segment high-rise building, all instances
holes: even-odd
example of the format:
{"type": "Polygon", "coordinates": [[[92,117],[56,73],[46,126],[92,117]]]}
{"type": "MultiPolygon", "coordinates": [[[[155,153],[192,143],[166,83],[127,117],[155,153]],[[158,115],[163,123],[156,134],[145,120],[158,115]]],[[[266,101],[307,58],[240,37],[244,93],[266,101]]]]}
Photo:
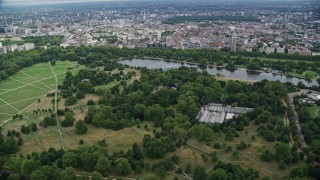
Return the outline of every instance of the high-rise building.
{"type": "Polygon", "coordinates": [[[236,52],[237,48],[236,50],[237,47],[236,46],[237,41],[237,37],[236,34],[233,34],[232,37],[231,46],[231,50],[232,52],[236,52]]]}

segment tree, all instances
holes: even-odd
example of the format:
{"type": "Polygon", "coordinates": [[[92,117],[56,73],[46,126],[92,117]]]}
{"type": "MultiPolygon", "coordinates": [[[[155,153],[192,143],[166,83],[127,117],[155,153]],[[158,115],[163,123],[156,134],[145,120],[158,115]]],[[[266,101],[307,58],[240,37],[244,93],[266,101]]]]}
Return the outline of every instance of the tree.
{"type": "Polygon", "coordinates": [[[131,173],[131,166],[129,162],[126,158],[121,157],[119,158],[115,161],[116,165],[117,173],[121,174],[122,175],[127,175],[131,173]]]}
{"type": "Polygon", "coordinates": [[[149,120],[154,122],[156,127],[162,126],[165,116],[165,111],[163,107],[162,107],[158,104],[152,106],[147,108],[145,114],[146,118],[149,120]]]}
{"type": "Polygon", "coordinates": [[[276,144],[275,147],[275,158],[278,162],[282,162],[280,164],[282,168],[282,164],[285,163],[291,163],[292,161],[293,155],[292,157],[291,151],[289,146],[285,144],[276,144]]]}
{"type": "Polygon", "coordinates": [[[163,142],[159,140],[155,139],[151,140],[150,142],[146,143],[146,153],[148,157],[153,158],[160,158],[164,157],[164,156],[167,152],[167,150],[163,142]]]}
{"type": "Polygon", "coordinates": [[[194,180],[202,180],[206,179],[206,173],[203,167],[199,166],[196,166],[194,170],[193,177],[194,180]]]}
{"type": "Polygon", "coordinates": [[[72,167],[66,167],[65,170],[61,171],[60,174],[61,179],[66,180],[76,180],[76,169],[75,169],[72,167]]]}
{"type": "Polygon", "coordinates": [[[273,155],[269,150],[265,150],[262,154],[261,156],[261,160],[263,161],[270,162],[273,160],[273,155]]]}
{"type": "Polygon", "coordinates": [[[143,159],[143,155],[138,145],[136,144],[138,143],[134,143],[132,146],[132,154],[133,152],[132,156],[135,160],[139,160],[143,159]]]}
{"type": "Polygon", "coordinates": [[[78,91],[76,94],[76,98],[78,99],[82,99],[85,98],[85,93],[81,91],[78,91]]]}
{"type": "Polygon", "coordinates": [[[57,123],[55,118],[51,117],[45,117],[43,121],[43,125],[46,127],[47,126],[55,126],[56,124],[57,123]]]}
{"type": "Polygon", "coordinates": [[[188,163],[185,169],[185,173],[190,174],[192,172],[191,169],[191,165],[188,163]]]}
{"type": "Polygon", "coordinates": [[[65,101],[65,106],[69,106],[74,105],[77,103],[77,98],[73,96],[68,97],[65,101]]]}
{"type": "Polygon", "coordinates": [[[69,111],[67,112],[65,112],[65,118],[62,122],[61,125],[65,127],[69,127],[74,125],[73,124],[75,120],[74,116],[73,118],[73,113],[69,111]]]}
{"type": "Polygon", "coordinates": [[[88,130],[88,128],[84,121],[82,120],[78,120],[80,121],[77,121],[75,125],[76,129],[76,133],[82,135],[82,134],[86,134],[88,130]]]}
{"type": "Polygon", "coordinates": [[[43,171],[41,172],[45,174],[48,179],[59,179],[60,169],[55,165],[45,165],[40,168],[40,170],[43,171]]]}
{"type": "Polygon", "coordinates": [[[94,88],[92,84],[89,82],[80,82],[78,85],[78,89],[83,92],[88,93],[92,93],[94,92],[94,88]]]}
{"type": "Polygon", "coordinates": [[[32,172],[30,178],[30,180],[46,180],[47,178],[45,174],[40,170],[36,170],[32,172]]]}
{"type": "Polygon", "coordinates": [[[14,171],[15,172],[21,172],[22,162],[23,164],[24,159],[20,157],[10,157],[9,160],[8,159],[10,169],[14,171]]]}
{"type": "Polygon", "coordinates": [[[33,131],[37,131],[38,130],[37,125],[36,123],[32,122],[31,125],[31,130],[33,131]]]}
{"type": "Polygon", "coordinates": [[[22,173],[30,174],[37,169],[40,168],[41,164],[40,161],[31,159],[25,159],[22,163],[21,169],[22,173]]]}
{"type": "Polygon", "coordinates": [[[6,179],[9,180],[20,180],[20,175],[16,174],[10,174],[8,178],[6,179]]]}
{"type": "Polygon", "coordinates": [[[103,177],[101,173],[94,171],[91,177],[92,177],[92,180],[103,180],[103,177]]]}
{"type": "Polygon", "coordinates": [[[93,171],[98,159],[98,154],[96,153],[87,152],[83,152],[80,156],[82,166],[84,170],[89,171],[93,171]]]}
{"type": "Polygon", "coordinates": [[[108,171],[110,168],[111,167],[111,163],[113,163],[106,157],[103,156],[99,157],[98,161],[94,168],[95,170],[96,171],[100,173],[105,176],[107,176],[108,172],[108,171]]]}
{"type": "Polygon", "coordinates": [[[73,152],[66,152],[62,157],[62,167],[77,167],[77,155],[73,152]]]}
{"type": "Polygon", "coordinates": [[[205,125],[203,124],[196,124],[198,125],[194,125],[190,130],[191,134],[196,137],[199,141],[207,141],[207,142],[212,140],[214,136],[213,130],[205,125]]]}
{"type": "Polygon", "coordinates": [[[156,171],[157,176],[161,177],[160,178],[161,180],[164,176],[165,178],[166,173],[166,170],[164,166],[161,166],[157,168],[156,171]]]}
{"type": "Polygon", "coordinates": [[[219,169],[221,168],[217,169],[213,171],[210,172],[208,176],[208,180],[228,180],[228,176],[227,172],[223,169],[219,169]]]}
{"type": "Polygon", "coordinates": [[[14,138],[10,137],[5,141],[5,143],[3,145],[4,151],[8,154],[12,154],[16,153],[19,149],[18,147],[18,143],[14,138]]]}
{"type": "Polygon", "coordinates": [[[311,144],[311,147],[315,154],[320,155],[320,140],[313,140],[311,144]]]}

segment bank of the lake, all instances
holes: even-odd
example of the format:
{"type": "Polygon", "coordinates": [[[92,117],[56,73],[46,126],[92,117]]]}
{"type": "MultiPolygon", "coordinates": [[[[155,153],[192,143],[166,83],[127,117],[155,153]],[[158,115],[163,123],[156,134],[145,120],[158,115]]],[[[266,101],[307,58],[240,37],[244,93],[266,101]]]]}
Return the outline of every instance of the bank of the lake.
{"type": "Polygon", "coordinates": [[[279,81],[283,83],[290,82],[296,85],[300,82],[304,84],[305,86],[309,87],[314,86],[318,86],[318,82],[314,80],[307,81],[307,80],[294,77],[288,77],[282,74],[273,74],[269,72],[265,72],[261,71],[258,73],[247,73],[246,69],[241,68],[236,70],[232,72],[225,69],[221,67],[217,67],[212,65],[206,66],[200,66],[196,63],[192,63],[181,61],[168,60],[160,58],[149,58],[146,57],[142,58],[136,58],[129,60],[122,59],[117,62],[134,67],[145,67],[149,69],[155,69],[160,68],[166,70],[173,68],[178,68],[182,66],[195,68],[199,71],[207,71],[210,75],[222,74],[224,78],[229,79],[233,79],[254,82],[264,80],[264,79],[272,81],[279,81]]]}

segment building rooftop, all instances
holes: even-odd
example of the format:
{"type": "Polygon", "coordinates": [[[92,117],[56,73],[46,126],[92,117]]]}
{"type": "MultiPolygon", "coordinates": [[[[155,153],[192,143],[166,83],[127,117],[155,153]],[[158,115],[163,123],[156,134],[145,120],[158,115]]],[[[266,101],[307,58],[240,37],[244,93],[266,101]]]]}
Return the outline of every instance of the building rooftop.
{"type": "Polygon", "coordinates": [[[200,122],[211,123],[219,123],[219,124],[223,123],[223,122],[238,116],[252,111],[253,110],[252,108],[238,107],[234,107],[227,105],[212,103],[202,107],[197,117],[197,118],[200,122]]]}

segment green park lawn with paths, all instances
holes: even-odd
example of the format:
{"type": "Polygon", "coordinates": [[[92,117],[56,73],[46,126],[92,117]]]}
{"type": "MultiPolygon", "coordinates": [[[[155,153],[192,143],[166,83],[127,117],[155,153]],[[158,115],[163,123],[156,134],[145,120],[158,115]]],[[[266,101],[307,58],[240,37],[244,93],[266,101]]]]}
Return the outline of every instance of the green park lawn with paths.
{"type": "MultiPolygon", "coordinates": [[[[48,63],[41,63],[25,68],[20,71],[14,75],[8,78],[7,80],[0,82],[0,122],[6,120],[10,118],[14,115],[20,113],[20,114],[29,106],[48,94],[50,92],[54,90],[55,86],[55,80],[48,63]]],[[[68,70],[68,68],[74,73],[78,72],[80,66],[76,63],[65,61],[61,61],[56,63],[52,68],[57,76],[59,83],[63,82],[65,74],[68,70]]]]}

